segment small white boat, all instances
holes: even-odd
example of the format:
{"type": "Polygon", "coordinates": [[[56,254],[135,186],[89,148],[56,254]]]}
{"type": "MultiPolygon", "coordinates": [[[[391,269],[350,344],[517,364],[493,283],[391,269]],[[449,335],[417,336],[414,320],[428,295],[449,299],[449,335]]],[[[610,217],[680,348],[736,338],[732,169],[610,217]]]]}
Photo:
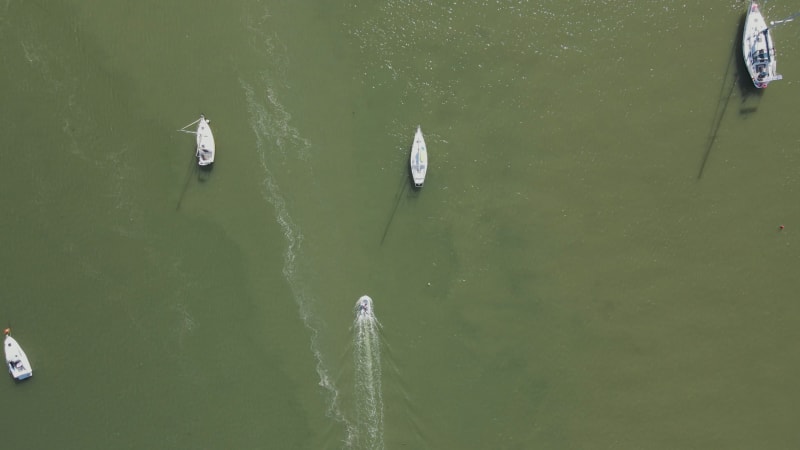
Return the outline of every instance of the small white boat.
{"type": "Polygon", "coordinates": [[[415,187],[422,187],[424,183],[428,166],[428,159],[426,146],[420,126],[418,126],[412,146],[410,162],[411,171],[415,187]]]}
{"type": "Polygon", "coordinates": [[[781,75],[777,73],[777,64],[774,43],[770,34],[770,30],[756,2],[751,0],[745,20],[742,45],[744,61],[756,88],[766,88],[770,82],[782,79],[781,75]]]}
{"type": "Polygon", "coordinates": [[[357,317],[364,317],[373,315],[372,303],[372,299],[368,296],[364,295],[365,296],[360,297],[356,305],[356,313],[357,317]]]}
{"type": "Polygon", "coordinates": [[[204,115],[201,115],[198,124],[196,134],[197,141],[196,154],[199,166],[208,166],[214,162],[215,154],[215,143],[212,131],[209,125],[210,123],[205,117],[204,115]]]}
{"type": "Polygon", "coordinates": [[[25,353],[15,339],[10,336],[10,329],[6,329],[4,344],[5,356],[10,374],[15,380],[22,380],[32,376],[32,369],[28,359],[25,353]]]}

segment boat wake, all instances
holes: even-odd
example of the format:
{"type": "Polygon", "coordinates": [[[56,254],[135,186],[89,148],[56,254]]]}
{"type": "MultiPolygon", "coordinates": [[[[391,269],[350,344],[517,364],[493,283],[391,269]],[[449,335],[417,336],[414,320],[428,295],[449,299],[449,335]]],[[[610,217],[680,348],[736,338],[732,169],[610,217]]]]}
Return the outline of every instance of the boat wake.
{"type": "Polygon", "coordinates": [[[276,88],[284,85],[284,69],[289,63],[285,48],[269,26],[270,11],[260,3],[245,11],[242,17],[243,24],[250,33],[250,44],[255,53],[266,62],[268,68],[258,73],[259,80],[254,84],[247,81],[247,77],[242,75],[239,81],[244,93],[251,126],[256,138],[256,150],[264,175],[262,192],[265,199],[274,208],[276,220],[282,230],[286,243],[282,273],[290,289],[300,317],[309,334],[311,352],[315,361],[315,367],[326,402],[325,415],[341,427],[341,435],[336,431],[337,439],[341,439],[345,448],[353,448],[354,436],[354,427],[342,411],[340,394],[332,375],[332,366],[323,349],[326,341],[322,333],[325,324],[315,306],[318,301],[310,291],[302,275],[303,256],[302,251],[303,237],[300,227],[292,219],[289,206],[279,184],[277,175],[269,169],[275,166],[275,159],[286,161],[290,155],[301,160],[307,159],[311,145],[291,124],[291,115],[283,106],[276,88]]]}
{"type": "Polygon", "coordinates": [[[331,376],[329,367],[325,360],[321,347],[320,331],[323,325],[314,311],[313,305],[316,301],[306,288],[298,267],[298,258],[301,253],[303,237],[300,229],[291,218],[284,198],[274,176],[269,168],[267,149],[277,146],[282,153],[288,147],[299,147],[301,151],[307,148],[309,144],[288,124],[290,116],[283,110],[274,92],[268,88],[262,104],[262,98],[248,83],[239,80],[244,91],[251,119],[251,125],[256,137],[256,145],[262,167],[264,171],[263,192],[265,198],[274,208],[277,221],[283,232],[286,243],[286,247],[282,272],[291,290],[302,321],[310,333],[310,347],[316,362],[316,370],[319,377],[319,384],[327,393],[327,416],[342,424],[345,430],[344,445],[352,448],[354,430],[341,410],[338,397],[339,393],[331,376]]]}
{"type": "Polygon", "coordinates": [[[356,316],[353,327],[354,331],[355,394],[356,408],[355,443],[359,448],[370,449],[384,449],[383,432],[383,400],[381,386],[381,372],[379,323],[374,314],[371,297],[362,296],[356,304],[356,316]]]}

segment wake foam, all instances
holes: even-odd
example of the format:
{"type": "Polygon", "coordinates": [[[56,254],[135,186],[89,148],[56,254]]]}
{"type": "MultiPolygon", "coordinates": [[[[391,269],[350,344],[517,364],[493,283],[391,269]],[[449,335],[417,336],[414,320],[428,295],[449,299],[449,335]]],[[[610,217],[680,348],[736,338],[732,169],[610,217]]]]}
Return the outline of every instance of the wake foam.
{"type": "Polygon", "coordinates": [[[342,424],[346,430],[345,445],[351,448],[353,441],[353,428],[341,410],[338,397],[339,393],[331,376],[319,343],[322,324],[316,316],[313,306],[315,299],[306,289],[298,267],[297,260],[301,253],[303,238],[300,228],[295,224],[290,215],[286,203],[274,176],[269,169],[268,156],[268,149],[273,148],[282,155],[290,148],[301,153],[307,150],[309,146],[308,142],[298,136],[297,131],[289,125],[290,116],[280,104],[274,91],[268,88],[262,104],[255,90],[248,84],[240,79],[240,84],[244,90],[250,116],[251,126],[256,136],[256,147],[264,173],[263,190],[264,197],[274,208],[277,222],[281,227],[286,243],[282,273],[290,288],[301,318],[310,333],[310,348],[316,362],[316,369],[319,379],[319,385],[325,390],[327,398],[327,416],[342,424]]]}
{"type": "Polygon", "coordinates": [[[356,316],[354,324],[354,352],[356,409],[355,441],[360,448],[369,449],[384,449],[383,433],[384,429],[383,418],[383,401],[381,385],[381,371],[379,322],[375,316],[371,298],[363,295],[356,304],[356,316]]]}

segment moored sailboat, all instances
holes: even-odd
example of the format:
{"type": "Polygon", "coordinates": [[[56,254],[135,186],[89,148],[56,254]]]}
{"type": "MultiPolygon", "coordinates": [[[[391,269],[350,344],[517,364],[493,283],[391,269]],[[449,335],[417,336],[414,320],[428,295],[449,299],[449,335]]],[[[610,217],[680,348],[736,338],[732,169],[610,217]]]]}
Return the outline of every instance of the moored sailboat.
{"type": "Polygon", "coordinates": [[[215,154],[215,141],[210,126],[210,121],[207,120],[204,115],[201,115],[198,125],[197,132],[197,145],[196,154],[199,166],[206,166],[211,164],[214,162],[215,154]]]}
{"type": "Polygon", "coordinates": [[[426,145],[421,130],[421,126],[418,126],[415,135],[411,150],[410,163],[411,172],[415,187],[419,188],[423,186],[425,179],[428,166],[428,161],[426,145]]]}
{"type": "Polygon", "coordinates": [[[755,87],[760,88],[766,88],[770,82],[782,79],[781,75],[777,73],[777,65],[775,49],[770,30],[756,2],[751,0],[745,20],[742,45],[744,61],[755,87]]]}
{"type": "Polygon", "coordinates": [[[215,155],[215,140],[210,125],[210,121],[202,113],[200,118],[179,130],[188,133],[196,135],[196,156],[199,166],[208,166],[214,163],[215,155]],[[196,131],[187,130],[187,127],[197,124],[196,131]]]}
{"type": "Polygon", "coordinates": [[[10,330],[8,327],[4,332],[5,336],[4,343],[4,351],[8,369],[12,377],[17,380],[22,380],[32,376],[32,368],[26,355],[16,340],[10,336],[10,330]]]}

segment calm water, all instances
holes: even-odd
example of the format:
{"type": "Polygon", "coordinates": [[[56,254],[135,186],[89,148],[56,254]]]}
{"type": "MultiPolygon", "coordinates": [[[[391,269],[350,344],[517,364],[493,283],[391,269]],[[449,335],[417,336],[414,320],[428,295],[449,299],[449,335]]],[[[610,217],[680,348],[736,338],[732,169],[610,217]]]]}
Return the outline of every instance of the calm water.
{"type": "MultiPolygon", "coordinates": [[[[23,383],[0,379],[0,437],[5,448],[124,449],[710,449],[797,448],[799,306],[796,297],[800,133],[796,125],[800,84],[800,26],[791,23],[774,29],[783,80],[758,93],[743,78],[738,42],[746,1],[435,1],[336,2],[249,0],[179,2],[99,0],[64,1],[4,0],[0,2],[0,206],[1,210],[0,324],[11,327],[33,363],[35,377],[23,383]],[[196,170],[192,136],[175,131],[204,113],[211,119],[219,151],[212,171],[196,170]],[[407,156],[418,123],[426,135],[431,165],[424,189],[411,190],[407,156]],[[354,303],[364,293],[374,299],[375,323],[354,322],[354,303]]],[[[762,7],[769,21],[795,13],[790,5],[771,1],[762,7]]]]}

